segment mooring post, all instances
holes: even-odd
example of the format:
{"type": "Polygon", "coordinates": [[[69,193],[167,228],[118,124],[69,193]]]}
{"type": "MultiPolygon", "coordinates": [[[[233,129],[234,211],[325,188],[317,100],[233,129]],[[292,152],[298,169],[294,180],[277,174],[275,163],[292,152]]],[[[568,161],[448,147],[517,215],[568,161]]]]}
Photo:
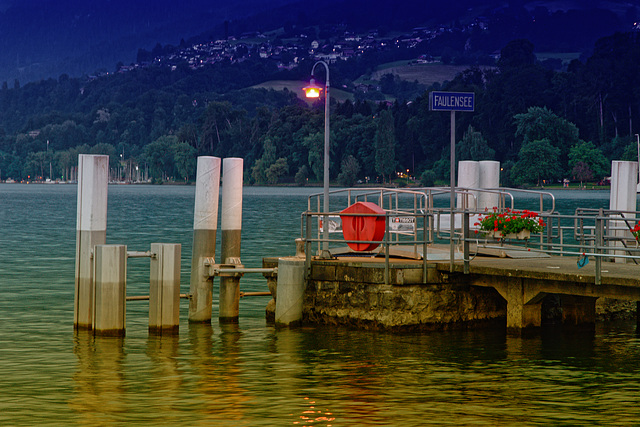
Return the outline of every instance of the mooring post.
{"type": "Polygon", "coordinates": [[[300,258],[279,258],[278,263],[277,291],[275,314],[275,322],[277,326],[285,326],[294,325],[302,321],[304,291],[305,289],[305,260],[300,258]]]}
{"type": "Polygon", "coordinates": [[[212,290],[213,280],[205,272],[204,262],[206,258],[215,259],[218,207],[221,158],[206,156],[200,156],[197,161],[194,219],[194,229],[190,284],[189,322],[210,322],[212,314],[212,290]]]}
{"type": "MultiPolygon", "coordinates": [[[[479,188],[479,163],[476,161],[467,160],[458,162],[458,187],[469,188],[479,188]]],[[[477,210],[477,201],[479,196],[477,191],[469,191],[469,194],[457,194],[457,206],[459,210],[467,209],[473,211],[477,210]]]]}
{"type": "Polygon", "coordinates": [[[125,245],[96,245],[94,257],[95,271],[95,311],[94,334],[104,336],[125,336],[126,312],[125,308],[126,300],[126,273],[127,251],[125,245]]]}
{"type": "MultiPolygon", "coordinates": [[[[611,176],[610,210],[627,211],[636,211],[636,195],[638,180],[638,162],[624,161],[612,161],[611,176]]],[[[610,246],[624,250],[610,251],[615,255],[629,255],[624,249],[624,239],[628,239],[632,237],[627,224],[624,219],[617,221],[611,221],[607,224],[608,236],[612,239],[610,246]]],[[[625,213],[614,217],[625,218],[632,225],[635,221],[635,216],[629,213],[625,213]]],[[[626,263],[627,259],[616,257],[613,262],[620,263],[626,263]]]]}
{"type": "Polygon", "coordinates": [[[164,333],[175,334],[179,332],[180,275],[181,265],[181,244],[174,244],[151,243],[151,252],[156,255],[151,258],[150,265],[149,321],[149,332],[159,335],[164,333]]]}
{"type": "MultiPolygon", "coordinates": [[[[500,162],[489,160],[479,161],[479,188],[484,189],[496,189],[500,187],[500,162]]],[[[495,206],[499,206],[500,198],[499,194],[495,193],[479,192],[476,209],[480,211],[486,208],[490,210],[495,206]]]]}
{"type": "Polygon", "coordinates": [[[108,167],[108,155],[86,155],[80,154],[78,160],[77,218],[76,237],[75,281],[74,308],[74,329],[92,329],[94,322],[95,286],[93,278],[94,274],[92,258],[92,253],[95,246],[105,244],[106,238],[108,167]]]}
{"type": "MultiPolygon", "coordinates": [[[[226,158],[222,160],[223,172],[221,227],[222,231],[221,248],[221,260],[223,264],[239,266],[241,253],[242,206],[243,194],[243,158],[226,158]]],[[[238,321],[240,292],[239,287],[239,276],[220,276],[219,313],[219,322],[234,323],[238,321]]]]}

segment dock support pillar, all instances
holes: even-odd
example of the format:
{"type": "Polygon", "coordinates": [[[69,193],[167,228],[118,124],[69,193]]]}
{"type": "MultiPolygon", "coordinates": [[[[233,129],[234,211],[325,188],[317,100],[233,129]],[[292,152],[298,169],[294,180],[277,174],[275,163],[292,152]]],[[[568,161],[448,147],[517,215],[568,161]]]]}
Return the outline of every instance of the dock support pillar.
{"type": "Polygon", "coordinates": [[[305,288],[305,259],[292,259],[280,258],[278,262],[277,293],[275,313],[275,322],[277,326],[287,326],[299,323],[302,319],[303,300],[305,288]]]}
{"type": "Polygon", "coordinates": [[[596,319],[596,308],[595,308],[597,297],[578,296],[570,295],[561,295],[561,302],[563,324],[574,326],[588,324],[594,324],[596,319]]]}
{"type": "Polygon", "coordinates": [[[194,231],[192,257],[191,263],[189,317],[190,322],[210,323],[212,314],[212,292],[213,280],[206,273],[204,264],[206,258],[215,259],[220,174],[221,158],[207,156],[200,156],[197,161],[194,219],[194,231]]]}
{"type": "MultiPolygon", "coordinates": [[[[243,158],[226,158],[222,161],[223,173],[221,225],[222,232],[221,247],[221,264],[241,266],[241,243],[243,184],[243,158]]],[[[220,276],[219,307],[219,321],[223,323],[237,323],[239,318],[240,276],[220,276]]]]}
{"type": "Polygon", "coordinates": [[[126,272],[127,250],[125,245],[96,245],[94,259],[95,268],[95,311],[94,334],[101,336],[125,336],[126,314],[125,306],[126,302],[126,272]]]}
{"type": "Polygon", "coordinates": [[[157,335],[168,334],[177,334],[179,330],[180,279],[181,261],[181,244],[171,244],[151,243],[151,252],[155,254],[150,263],[149,323],[149,332],[157,335]]]}
{"type": "Polygon", "coordinates": [[[76,232],[75,285],[74,304],[74,328],[91,330],[95,321],[94,316],[95,294],[93,251],[95,246],[105,244],[106,240],[108,168],[108,155],[86,155],[80,154],[78,160],[77,221],[76,232]]]}
{"type": "Polygon", "coordinates": [[[507,330],[518,333],[523,329],[533,327],[540,327],[542,319],[542,296],[540,295],[534,299],[530,299],[525,293],[525,287],[520,280],[519,283],[512,283],[507,289],[507,330]]]}

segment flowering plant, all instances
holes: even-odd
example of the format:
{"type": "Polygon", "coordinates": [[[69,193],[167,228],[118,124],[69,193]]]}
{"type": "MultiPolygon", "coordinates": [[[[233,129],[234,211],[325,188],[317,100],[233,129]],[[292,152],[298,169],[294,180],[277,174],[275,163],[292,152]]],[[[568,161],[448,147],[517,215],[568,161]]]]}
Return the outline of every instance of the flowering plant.
{"type": "MultiPolygon", "coordinates": [[[[503,235],[512,234],[516,234],[523,230],[529,230],[530,232],[537,233],[542,231],[545,224],[541,217],[540,219],[537,213],[527,210],[519,211],[507,209],[503,212],[499,212],[495,206],[493,212],[480,217],[478,222],[474,225],[479,226],[481,231],[496,232],[502,232],[503,235]]],[[[640,234],[640,225],[637,232],[640,234]]]]}
{"type": "Polygon", "coordinates": [[[640,222],[638,223],[637,223],[631,231],[631,232],[637,241],[640,240],[640,222]]]}

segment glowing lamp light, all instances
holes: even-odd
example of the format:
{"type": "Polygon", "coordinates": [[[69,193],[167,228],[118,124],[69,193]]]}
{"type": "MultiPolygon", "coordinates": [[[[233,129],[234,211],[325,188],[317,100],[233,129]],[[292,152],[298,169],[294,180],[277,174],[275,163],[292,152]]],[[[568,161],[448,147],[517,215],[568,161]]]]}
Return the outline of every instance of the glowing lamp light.
{"type": "Polygon", "coordinates": [[[309,86],[304,87],[303,89],[305,92],[307,98],[319,98],[322,88],[316,85],[315,83],[315,79],[311,78],[309,86]]]}

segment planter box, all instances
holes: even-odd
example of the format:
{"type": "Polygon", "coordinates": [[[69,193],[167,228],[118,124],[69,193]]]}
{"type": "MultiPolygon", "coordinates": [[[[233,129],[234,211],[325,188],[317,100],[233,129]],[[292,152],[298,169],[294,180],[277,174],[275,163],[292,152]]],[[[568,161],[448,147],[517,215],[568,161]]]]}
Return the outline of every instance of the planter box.
{"type": "Polygon", "coordinates": [[[492,231],[491,234],[494,238],[499,239],[504,239],[502,238],[510,239],[525,240],[530,238],[530,231],[525,229],[517,233],[511,233],[504,236],[503,235],[501,231],[492,231]]]}

